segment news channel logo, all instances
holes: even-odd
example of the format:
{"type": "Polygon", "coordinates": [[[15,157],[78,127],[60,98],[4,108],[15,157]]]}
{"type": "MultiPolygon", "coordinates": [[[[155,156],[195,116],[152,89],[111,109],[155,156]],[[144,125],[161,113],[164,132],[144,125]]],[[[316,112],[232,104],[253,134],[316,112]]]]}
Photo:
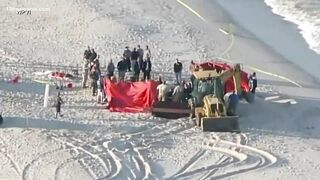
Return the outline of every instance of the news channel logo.
{"type": "Polygon", "coordinates": [[[14,12],[18,15],[30,15],[34,12],[46,12],[50,11],[50,8],[23,8],[11,7],[7,7],[7,11],[14,12]]]}

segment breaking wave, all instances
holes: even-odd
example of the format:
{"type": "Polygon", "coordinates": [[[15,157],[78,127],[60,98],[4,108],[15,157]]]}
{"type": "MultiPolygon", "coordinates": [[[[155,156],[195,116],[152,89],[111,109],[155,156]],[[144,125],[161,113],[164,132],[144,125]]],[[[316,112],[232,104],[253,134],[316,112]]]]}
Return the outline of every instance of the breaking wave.
{"type": "Polygon", "coordinates": [[[284,17],[284,20],[290,21],[298,25],[298,28],[302,31],[300,31],[303,37],[309,45],[310,48],[319,54],[320,54],[320,0],[265,0],[265,3],[272,8],[273,13],[284,17]]]}

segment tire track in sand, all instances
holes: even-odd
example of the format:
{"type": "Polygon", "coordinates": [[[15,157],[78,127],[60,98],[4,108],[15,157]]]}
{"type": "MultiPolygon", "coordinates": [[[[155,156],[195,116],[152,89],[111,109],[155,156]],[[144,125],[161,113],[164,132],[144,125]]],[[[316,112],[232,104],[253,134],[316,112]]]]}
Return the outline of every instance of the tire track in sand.
{"type": "MultiPolygon", "coordinates": [[[[68,146],[83,152],[84,153],[89,156],[98,161],[102,167],[105,173],[109,172],[108,171],[108,168],[106,163],[100,156],[90,152],[90,151],[87,150],[82,147],[78,146],[66,141],[59,139],[55,137],[50,137],[54,140],[68,146]]],[[[100,179],[97,176],[97,174],[92,174],[95,176],[94,179],[100,179]]],[[[104,176],[106,176],[105,174],[104,176]]]]}
{"type": "Polygon", "coordinates": [[[177,173],[166,179],[178,179],[193,178],[194,175],[199,174],[205,174],[201,176],[201,178],[206,179],[213,175],[220,169],[235,163],[244,161],[247,159],[247,155],[230,149],[219,147],[215,147],[214,143],[210,143],[202,142],[204,143],[199,147],[203,148],[197,152],[177,173]],[[198,161],[200,161],[201,158],[205,156],[206,152],[209,152],[207,151],[212,151],[217,152],[223,154],[219,160],[209,165],[200,167],[200,168],[195,169],[191,170],[192,166],[196,165],[198,161]]]}
{"type": "Polygon", "coordinates": [[[0,140],[4,146],[4,151],[1,147],[1,151],[0,152],[7,158],[17,174],[17,175],[21,175],[22,173],[22,171],[20,167],[7,152],[7,149],[5,148],[7,145],[5,141],[1,136],[0,139],[0,140]]]}
{"type": "Polygon", "coordinates": [[[192,166],[196,164],[206,152],[206,150],[200,150],[194,155],[193,156],[189,161],[178,171],[173,175],[169,178],[171,179],[172,178],[176,178],[188,171],[188,170],[192,168],[192,166]]]}
{"type": "Polygon", "coordinates": [[[114,150],[115,149],[110,147],[112,146],[110,140],[109,142],[105,142],[103,143],[103,147],[105,147],[105,148],[110,156],[111,156],[111,167],[115,167],[113,168],[111,168],[111,172],[106,176],[103,178],[108,179],[112,179],[119,175],[122,168],[121,159],[113,152],[114,150]]]}
{"type": "Polygon", "coordinates": [[[242,134],[236,136],[240,137],[238,143],[236,143],[229,141],[220,139],[220,137],[215,134],[212,138],[215,143],[229,146],[235,148],[235,150],[239,152],[243,150],[253,153],[254,154],[247,154],[247,156],[252,157],[249,159],[257,159],[258,157],[258,163],[255,163],[254,166],[233,171],[227,172],[221,175],[215,176],[212,178],[217,179],[222,179],[233,176],[239,174],[244,173],[255,170],[267,167],[277,162],[277,158],[271,154],[265,151],[243,144],[239,143],[242,142],[247,142],[247,138],[244,134],[240,133],[242,134]],[[255,154],[257,155],[255,157],[254,153],[255,154]]]}
{"type": "Polygon", "coordinates": [[[130,173],[127,178],[131,179],[130,178],[131,175],[135,179],[149,179],[154,176],[152,172],[151,167],[134,144],[130,141],[126,140],[122,142],[125,146],[124,150],[120,150],[115,147],[113,147],[112,141],[104,142],[103,145],[111,156],[112,158],[113,164],[115,164],[116,170],[113,170],[113,173],[111,173],[107,176],[103,178],[110,179],[117,179],[119,175],[124,173],[126,167],[130,173]],[[116,154],[112,151],[116,151],[121,152],[122,157],[116,156],[116,154]],[[130,166],[131,162],[132,163],[134,164],[130,166]],[[126,156],[130,156],[127,159],[126,156]]]}
{"type": "Polygon", "coordinates": [[[213,134],[211,138],[209,137],[204,139],[200,145],[202,149],[195,154],[177,173],[166,179],[178,179],[195,178],[195,175],[203,174],[197,179],[222,179],[230,177],[241,173],[245,173],[251,171],[267,167],[273,164],[277,161],[276,157],[269,153],[265,151],[246,145],[248,140],[245,134],[237,134],[236,143],[234,142],[221,139],[217,134],[213,134]],[[197,169],[192,169],[192,166],[196,165],[200,158],[202,158],[204,149],[209,150],[223,154],[223,156],[216,162],[210,165],[201,167],[197,169]],[[236,168],[240,167],[240,169],[232,170],[225,169],[228,165],[229,166],[233,164],[239,164],[234,167],[236,168]],[[219,169],[224,169],[223,173],[218,175],[215,175],[219,169]],[[251,166],[249,167],[241,167],[243,166],[251,166]]]}
{"type": "MultiPolygon", "coordinates": [[[[31,170],[32,167],[37,165],[37,162],[49,155],[52,155],[50,154],[66,151],[71,150],[71,147],[70,149],[66,148],[61,148],[59,149],[55,149],[41,154],[36,158],[32,160],[29,164],[27,164],[23,170],[22,175],[22,179],[25,180],[29,179],[30,176],[30,179],[33,179],[31,175],[30,174],[34,172],[32,171],[31,170]]],[[[41,164],[42,167],[44,165],[42,164],[41,164]]],[[[40,164],[38,164],[39,165],[40,167],[40,164]]]]}

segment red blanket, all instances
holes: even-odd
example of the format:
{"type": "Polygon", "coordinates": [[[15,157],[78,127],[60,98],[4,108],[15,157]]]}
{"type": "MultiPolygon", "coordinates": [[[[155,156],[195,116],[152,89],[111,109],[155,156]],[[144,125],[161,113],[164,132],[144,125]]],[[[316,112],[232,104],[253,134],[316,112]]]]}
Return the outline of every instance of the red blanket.
{"type": "Polygon", "coordinates": [[[114,83],[109,80],[104,80],[104,89],[106,94],[108,98],[109,110],[115,112],[145,112],[149,111],[153,104],[157,102],[157,90],[156,88],[159,83],[154,81],[142,82],[124,82],[114,83]]]}

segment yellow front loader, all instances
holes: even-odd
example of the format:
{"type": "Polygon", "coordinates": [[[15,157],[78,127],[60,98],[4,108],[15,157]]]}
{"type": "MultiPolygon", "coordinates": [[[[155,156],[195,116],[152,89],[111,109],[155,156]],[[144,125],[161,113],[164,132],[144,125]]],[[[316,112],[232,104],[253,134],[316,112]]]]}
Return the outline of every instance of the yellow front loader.
{"type": "Polygon", "coordinates": [[[234,115],[228,115],[227,113],[227,109],[224,103],[221,99],[216,97],[212,94],[210,95],[206,95],[203,99],[204,103],[203,107],[196,107],[195,110],[196,125],[200,127],[203,131],[229,132],[239,132],[240,130],[238,121],[239,117],[234,115]]]}
{"type": "Polygon", "coordinates": [[[231,77],[234,77],[235,92],[240,94],[242,90],[240,84],[241,81],[240,74],[241,71],[239,63],[232,68],[222,73],[217,73],[213,70],[195,71],[194,73],[196,90],[194,94],[195,99],[193,101],[193,110],[195,118],[196,124],[198,126],[205,131],[230,132],[240,132],[238,120],[239,118],[234,112],[236,107],[227,107],[229,100],[229,96],[226,96],[223,85],[225,81],[231,77]],[[204,88],[202,87],[207,86],[204,88]]]}

